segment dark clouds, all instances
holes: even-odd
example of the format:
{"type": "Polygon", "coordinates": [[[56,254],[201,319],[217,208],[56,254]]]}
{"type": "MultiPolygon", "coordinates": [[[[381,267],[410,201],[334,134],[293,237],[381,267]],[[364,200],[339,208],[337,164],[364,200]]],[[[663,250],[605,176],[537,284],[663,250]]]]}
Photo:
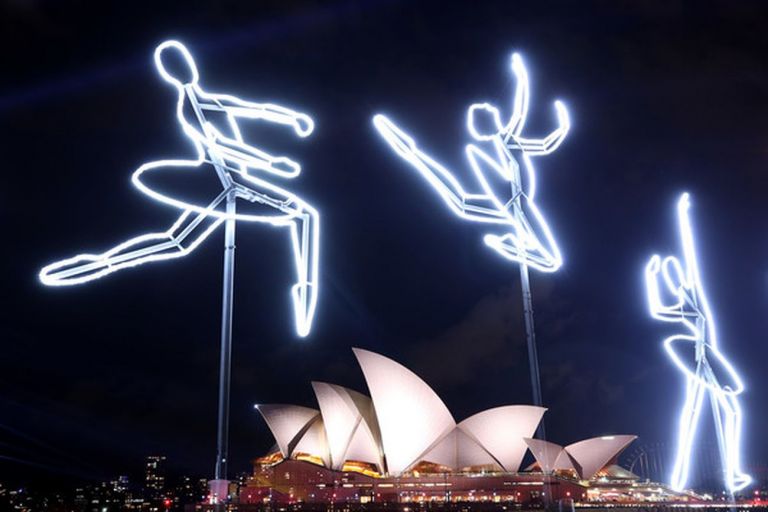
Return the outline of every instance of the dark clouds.
{"type": "Polygon", "coordinates": [[[456,388],[472,385],[482,373],[493,365],[503,371],[521,371],[519,355],[525,348],[525,338],[521,335],[523,328],[521,312],[522,304],[519,294],[510,288],[503,288],[492,295],[484,297],[470,310],[465,318],[434,338],[415,342],[408,348],[410,359],[419,367],[425,369],[423,377],[431,383],[456,388]]]}

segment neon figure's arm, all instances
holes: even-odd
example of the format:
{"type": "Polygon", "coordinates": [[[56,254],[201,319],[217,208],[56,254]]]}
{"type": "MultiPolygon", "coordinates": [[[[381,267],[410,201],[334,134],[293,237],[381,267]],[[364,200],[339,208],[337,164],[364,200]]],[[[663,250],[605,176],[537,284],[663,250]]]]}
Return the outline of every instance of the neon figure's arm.
{"type": "Polygon", "coordinates": [[[662,259],[659,255],[655,255],[649,260],[645,270],[645,278],[649,310],[653,318],[667,322],[686,323],[691,328],[697,318],[705,319],[703,312],[696,307],[689,287],[685,279],[686,271],[676,257],[668,256],[662,259]],[[664,294],[662,290],[666,290],[666,295],[676,298],[670,302],[664,300],[664,294]]]}
{"type": "Polygon", "coordinates": [[[461,217],[482,222],[495,223],[509,223],[508,217],[496,207],[493,199],[486,194],[473,194],[466,192],[456,178],[445,168],[417,147],[414,140],[384,115],[379,114],[373,117],[374,125],[379,133],[398,155],[412,165],[433,187],[452,211],[461,217]]]}
{"type": "Polygon", "coordinates": [[[661,276],[661,257],[658,255],[653,255],[645,267],[644,275],[646,287],[646,294],[648,302],[648,308],[652,317],[663,321],[678,322],[680,318],[679,302],[672,305],[665,305],[662,296],[660,284],[661,276]]]}
{"type": "Polygon", "coordinates": [[[299,175],[301,171],[301,165],[288,157],[280,156],[274,156],[268,153],[235,138],[225,136],[209,123],[204,127],[210,138],[205,138],[200,141],[209,151],[227,160],[233,161],[248,168],[264,171],[285,178],[293,178],[299,175]]]}
{"type": "Polygon", "coordinates": [[[300,137],[305,137],[311,134],[314,128],[314,122],[308,115],[277,105],[269,103],[259,103],[243,100],[232,95],[207,93],[198,89],[198,96],[201,100],[200,105],[203,110],[223,112],[234,117],[253,119],[261,119],[280,124],[291,126],[300,137]]]}
{"type": "Polygon", "coordinates": [[[520,55],[516,53],[512,55],[511,67],[516,79],[516,87],[513,102],[512,114],[504,130],[504,138],[509,148],[521,150],[533,156],[538,155],[546,155],[556,150],[564,140],[570,128],[570,122],[567,110],[564,104],[556,100],[554,104],[556,110],[559,127],[544,138],[527,138],[521,136],[527,117],[530,98],[530,88],[527,70],[520,55]]]}
{"type": "Polygon", "coordinates": [[[567,110],[562,102],[556,101],[554,104],[556,109],[558,121],[558,127],[552,132],[544,138],[527,138],[509,134],[505,137],[508,141],[508,148],[521,150],[529,155],[534,156],[545,155],[554,152],[561,144],[567,135],[570,128],[570,122],[567,110]]]}
{"type": "MultiPolygon", "coordinates": [[[[216,166],[221,164],[220,159],[227,160],[241,167],[255,169],[286,178],[292,178],[300,174],[301,168],[299,164],[287,157],[272,155],[244,142],[234,114],[212,103],[205,103],[218,96],[222,96],[234,101],[238,98],[224,95],[210,95],[195,85],[187,85],[179,88],[180,95],[177,107],[177,118],[186,134],[201,148],[205,149],[209,157],[205,160],[216,166]],[[206,119],[206,110],[224,113],[233,137],[225,135],[206,119]],[[185,99],[188,100],[195,114],[195,122],[190,122],[185,115],[185,99]]],[[[221,177],[225,186],[231,182],[227,177],[221,177]]],[[[275,122],[280,122],[265,115],[260,117],[275,122]]],[[[285,123],[297,126],[293,121],[285,123]]],[[[256,118],[260,116],[253,115],[249,118],[256,118]]],[[[303,130],[300,135],[305,137],[303,130]]],[[[297,113],[296,116],[306,116],[297,113]]],[[[240,170],[246,172],[245,168],[240,170]]]]}

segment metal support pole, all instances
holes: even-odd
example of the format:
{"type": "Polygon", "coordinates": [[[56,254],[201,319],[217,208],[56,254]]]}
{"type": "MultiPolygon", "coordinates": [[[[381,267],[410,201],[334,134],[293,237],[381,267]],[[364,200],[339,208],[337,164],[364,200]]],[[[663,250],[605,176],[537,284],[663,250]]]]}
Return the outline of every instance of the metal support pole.
{"type": "MultiPolygon", "coordinates": [[[[527,346],[533,399],[533,405],[538,406],[543,406],[539,369],[539,365],[535,334],[531,288],[529,275],[528,266],[524,264],[520,264],[520,273],[525,325],[527,346]]],[[[539,439],[546,439],[543,419],[537,431],[539,439]]]]}
{"type": "MultiPolygon", "coordinates": [[[[543,402],[541,389],[538,356],[535,334],[533,311],[532,296],[528,266],[521,262],[520,267],[521,285],[527,346],[533,401],[534,406],[543,406],[543,402]]],[[[545,508],[550,508],[553,499],[552,492],[552,488],[549,482],[550,475],[544,473],[542,467],[542,472],[545,484],[544,489],[543,503],[545,508]]],[[[546,440],[546,435],[543,417],[537,429],[536,435],[539,439],[546,440]]],[[[546,445],[544,448],[546,457],[546,445]]]]}
{"type": "MultiPolygon", "coordinates": [[[[235,234],[236,222],[234,218],[230,218],[225,221],[225,238],[223,280],[222,306],[221,343],[219,382],[217,454],[215,472],[215,480],[227,480],[228,434],[230,395],[230,378],[232,333],[233,303],[234,268],[235,258],[235,234]]],[[[236,198],[233,192],[227,198],[226,208],[227,214],[233,216],[236,212],[236,198]]]]}

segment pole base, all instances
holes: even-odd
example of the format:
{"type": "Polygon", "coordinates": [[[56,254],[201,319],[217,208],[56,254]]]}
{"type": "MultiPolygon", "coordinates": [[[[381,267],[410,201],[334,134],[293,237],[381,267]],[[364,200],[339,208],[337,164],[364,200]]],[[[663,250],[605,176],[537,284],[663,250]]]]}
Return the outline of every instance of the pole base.
{"type": "Polygon", "coordinates": [[[228,489],[229,481],[224,479],[220,479],[216,480],[208,480],[209,498],[211,504],[222,504],[228,502],[228,489]]]}

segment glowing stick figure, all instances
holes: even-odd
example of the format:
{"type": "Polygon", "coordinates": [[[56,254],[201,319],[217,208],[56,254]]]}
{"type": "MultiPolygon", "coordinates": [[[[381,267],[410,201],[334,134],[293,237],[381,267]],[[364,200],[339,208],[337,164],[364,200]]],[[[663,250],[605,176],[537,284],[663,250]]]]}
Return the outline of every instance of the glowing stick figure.
{"type": "Polygon", "coordinates": [[[158,201],[182,210],[181,215],[167,231],[142,235],[128,240],[101,254],[82,254],[47,265],[38,274],[45,285],[58,286],[82,284],[105,276],[119,270],[149,262],[183,257],[195,250],[214,230],[227,220],[264,223],[289,227],[298,279],[292,290],[296,328],[299,336],[305,336],[310,332],[318,295],[319,214],[314,208],[293,193],[271,183],[269,175],[285,178],[295,178],[301,171],[300,165],[287,157],[271,155],[244,142],[238,123],[238,119],[259,119],[292,127],[297,135],[304,138],[312,132],[314,125],[310,116],[273,104],[248,102],[229,95],[209,93],[200,88],[198,71],[192,56],[182,44],[176,41],[166,41],[156,48],[154,55],[155,64],[162,78],[178,90],[177,119],[185,134],[195,146],[197,157],[193,160],[163,160],[146,163],[133,172],[132,182],[141,192],[158,201]],[[213,170],[221,184],[221,190],[211,194],[207,204],[186,202],[168,193],[159,191],[152,180],[158,176],[196,176],[213,170]],[[236,198],[259,205],[259,213],[239,213],[234,208],[236,198]],[[171,67],[181,57],[184,69],[171,73],[171,67]],[[220,122],[227,121],[215,126],[213,119],[220,122]]]}
{"type": "Polygon", "coordinates": [[[682,324],[687,332],[670,336],[664,340],[664,348],[673,362],[686,376],[686,397],[680,414],[677,449],[671,481],[671,486],[676,490],[682,490],[688,481],[692,448],[705,395],[708,393],[714,417],[726,485],[732,493],[750,485],[751,477],[742,471],[740,457],[740,444],[742,415],[737,396],[744,390],[740,377],[718,348],[714,319],[702,286],[695,250],[689,215],[689,196],[685,192],[678,201],[677,210],[683,254],[683,263],[675,256],[662,257],[653,255],[645,269],[646,288],[651,315],[658,320],[682,324]]]}
{"type": "Polygon", "coordinates": [[[373,122],[378,131],[396,153],[419,171],[454,213],[467,220],[504,226],[507,232],[503,234],[488,233],[484,237],[484,242],[505,258],[530,266],[545,272],[555,272],[562,264],[561,253],[545,220],[535,202],[536,180],[532,157],[552,153],[562,143],[569,129],[569,119],[565,106],[559,101],[554,102],[560,126],[546,137],[539,139],[526,138],[522,134],[528,113],[529,87],[527,71],[519,55],[513,53],[511,67],[517,81],[511,116],[506,124],[502,123],[499,109],[487,103],[473,104],[468,108],[467,129],[472,138],[486,147],[488,151],[475,144],[468,144],[465,149],[466,156],[483,193],[468,193],[453,174],[417,147],[414,139],[383,115],[375,115],[373,122]],[[520,165],[513,152],[519,153],[525,172],[520,171],[520,165]]]}

